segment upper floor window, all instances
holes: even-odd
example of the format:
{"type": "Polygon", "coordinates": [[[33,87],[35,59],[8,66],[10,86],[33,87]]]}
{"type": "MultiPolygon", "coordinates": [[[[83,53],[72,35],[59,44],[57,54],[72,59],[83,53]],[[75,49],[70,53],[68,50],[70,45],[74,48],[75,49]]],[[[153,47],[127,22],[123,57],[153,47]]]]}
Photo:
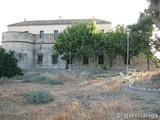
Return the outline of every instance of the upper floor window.
{"type": "Polygon", "coordinates": [[[54,39],[56,39],[58,35],[58,30],[54,30],[54,39]]]}
{"type": "Polygon", "coordinates": [[[40,39],[43,39],[44,37],[44,31],[40,31],[40,39]]]}

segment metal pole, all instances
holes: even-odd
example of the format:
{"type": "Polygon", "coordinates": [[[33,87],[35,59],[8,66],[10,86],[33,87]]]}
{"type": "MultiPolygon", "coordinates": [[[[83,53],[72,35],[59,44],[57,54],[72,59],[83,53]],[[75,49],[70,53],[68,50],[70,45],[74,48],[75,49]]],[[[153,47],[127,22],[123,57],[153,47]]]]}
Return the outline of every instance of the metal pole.
{"type": "Polygon", "coordinates": [[[72,60],[71,55],[71,41],[70,43],[70,64],[69,71],[71,71],[71,58],[72,60]]]}
{"type": "Polygon", "coordinates": [[[127,32],[127,60],[126,73],[126,78],[128,75],[129,67],[128,63],[129,65],[129,29],[127,32]]]}

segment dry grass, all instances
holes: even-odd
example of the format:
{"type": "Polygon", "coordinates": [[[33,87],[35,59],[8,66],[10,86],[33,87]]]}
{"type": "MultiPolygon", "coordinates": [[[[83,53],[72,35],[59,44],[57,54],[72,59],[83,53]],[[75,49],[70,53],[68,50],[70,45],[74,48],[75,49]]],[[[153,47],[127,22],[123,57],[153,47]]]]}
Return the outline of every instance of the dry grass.
{"type": "Polygon", "coordinates": [[[138,77],[138,79],[135,83],[135,85],[143,87],[158,88],[160,88],[160,72],[158,71],[148,71],[146,72],[142,72],[138,77]]]}
{"type": "MultiPolygon", "coordinates": [[[[64,71],[64,72],[52,74],[48,72],[43,73],[42,75],[48,78],[57,79],[57,78],[62,80],[64,84],[56,85],[52,85],[32,83],[6,83],[0,84],[0,118],[3,120],[24,120],[22,119],[29,120],[122,120],[126,119],[125,116],[118,118],[117,114],[120,113],[123,115],[125,114],[150,112],[153,113],[153,108],[156,108],[155,112],[159,114],[159,110],[157,105],[159,105],[160,93],[153,93],[149,92],[149,93],[134,91],[127,88],[126,85],[129,83],[121,83],[125,79],[122,77],[106,77],[105,79],[101,80],[95,78],[93,79],[89,77],[88,73],[79,73],[75,72],[71,73],[64,71]],[[26,99],[19,94],[29,91],[33,90],[45,90],[49,91],[53,93],[55,97],[54,101],[50,103],[42,105],[31,105],[27,103],[26,99]],[[133,96],[139,96],[144,99],[133,99],[133,96]],[[154,103],[149,101],[154,100],[154,103]]],[[[143,120],[142,118],[129,118],[126,120],[143,120]]],[[[145,118],[144,120],[152,120],[149,118],[145,118]]],[[[146,73],[147,75],[150,73],[146,73]]]]}

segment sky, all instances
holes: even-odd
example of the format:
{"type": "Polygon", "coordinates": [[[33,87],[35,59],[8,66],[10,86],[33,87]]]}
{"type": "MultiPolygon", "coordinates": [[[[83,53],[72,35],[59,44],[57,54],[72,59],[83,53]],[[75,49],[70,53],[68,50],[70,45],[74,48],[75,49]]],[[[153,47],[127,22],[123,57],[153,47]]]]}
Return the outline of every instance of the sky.
{"type": "MultiPolygon", "coordinates": [[[[118,24],[125,24],[123,25],[133,24],[137,22],[140,12],[143,12],[148,6],[147,0],[1,0],[0,3],[0,33],[8,31],[7,30],[7,25],[12,24],[18,22],[24,21],[24,19],[29,20],[48,20],[59,19],[59,16],[63,17],[60,19],[79,19],[90,18],[94,17],[94,18],[106,20],[112,22],[113,27],[118,24]]],[[[0,43],[1,41],[1,33],[0,35],[0,43]]]]}

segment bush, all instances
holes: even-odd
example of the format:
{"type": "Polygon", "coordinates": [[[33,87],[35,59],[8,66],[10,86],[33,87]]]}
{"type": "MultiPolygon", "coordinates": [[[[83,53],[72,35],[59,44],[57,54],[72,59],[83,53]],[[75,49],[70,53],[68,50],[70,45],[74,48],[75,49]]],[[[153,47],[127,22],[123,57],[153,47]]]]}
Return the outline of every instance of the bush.
{"type": "Polygon", "coordinates": [[[2,48],[0,48],[0,78],[3,77],[12,77],[18,75],[23,75],[22,70],[18,67],[17,60],[14,56],[14,52],[12,51],[7,52],[2,48]]]}
{"type": "Polygon", "coordinates": [[[109,66],[106,64],[105,64],[101,66],[102,69],[107,70],[109,69],[109,66]]]}
{"type": "Polygon", "coordinates": [[[153,112],[158,115],[160,115],[160,109],[153,109],[153,112]]]}
{"type": "Polygon", "coordinates": [[[30,83],[35,82],[33,83],[47,84],[55,85],[62,84],[62,81],[61,80],[57,80],[57,78],[55,78],[52,74],[48,74],[44,73],[43,74],[37,73],[31,73],[26,75],[25,74],[23,81],[23,82],[28,83],[30,83]]]}
{"type": "Polygon", "coordinates": [[[54,98],[52,93],[48,92],[50,91],[41,90],[39,91],[31,91],[27,93],[23,94],[23,95],[27,100],[28,103],[33,104],[43,104],[47,103],[52,102],[54,98]]]}

